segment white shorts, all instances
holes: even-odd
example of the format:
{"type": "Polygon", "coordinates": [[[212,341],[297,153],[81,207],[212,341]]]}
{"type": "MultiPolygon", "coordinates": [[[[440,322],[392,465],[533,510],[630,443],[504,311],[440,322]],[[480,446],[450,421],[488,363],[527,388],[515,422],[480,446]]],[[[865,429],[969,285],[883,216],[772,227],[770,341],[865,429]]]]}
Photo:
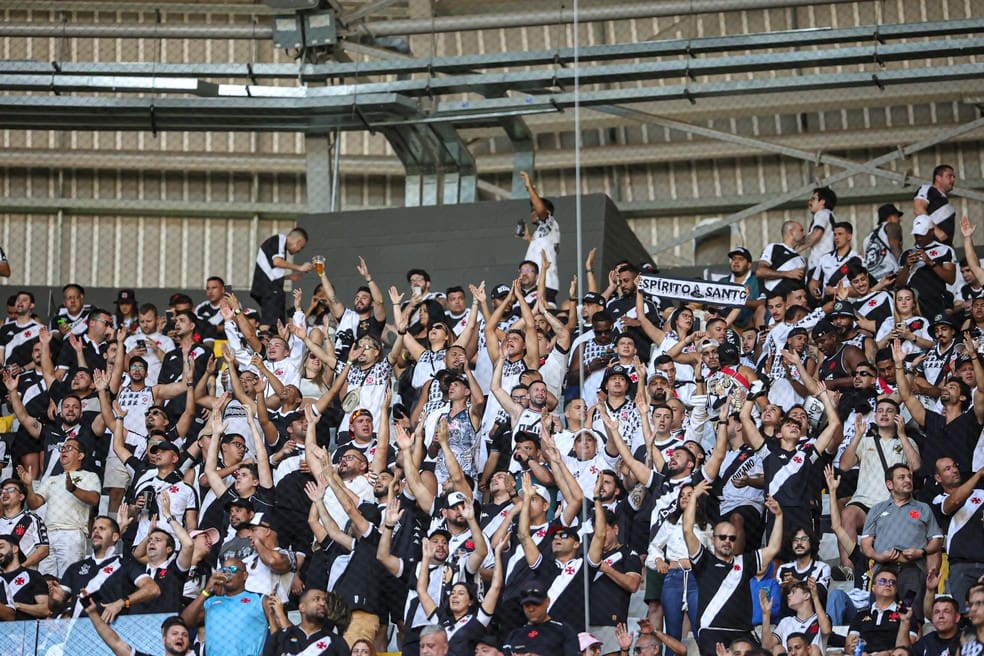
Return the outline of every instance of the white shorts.
{"type": "Polygon", "coordinates": [[[132,477],[129,471],[120,460],[114,450],[110,449],[106,462],[104,470],[103,485],[107,488],[120,488],[124,489],[129,486],[132,477]]]}

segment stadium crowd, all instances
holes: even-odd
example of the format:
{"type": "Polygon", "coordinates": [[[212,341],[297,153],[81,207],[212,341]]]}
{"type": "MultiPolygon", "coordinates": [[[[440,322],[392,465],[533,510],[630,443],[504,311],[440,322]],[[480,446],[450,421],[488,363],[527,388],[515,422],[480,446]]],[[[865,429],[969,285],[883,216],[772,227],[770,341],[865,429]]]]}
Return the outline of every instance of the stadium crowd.
{"type": "Polygon", "coordinates": [[[729,252],[730,274],[721,281],[748,292],[737,306],[652,296],[641,288],[659,272],[624,261],[596,281],[594,250],[562,299],[556,262],[561,236],[551,205],[525,176],[532,214],[516,231],[528,245],[514,281],[468,281],[438,292],[423,268],[385,290],[362,257],[355,266],[365,282],[350,300],[338,294],[320,255],[300,263],[309,238],[301,228],[267,239],[258,251],[249,302],[210,276],[201,302],[175,293],[166,309],[138,303],[134,290],[120,290],[113,310],[88,306],[82,285],[67,284],[55,316],[38,318],[30,292],[13,294],[0,335],[6,410],[16,418],[8,455],[15,474],[0,483],[0,619],[88,617],[116,655],[135,653],[112,626],[120,614],[167,613],[161,632],[166,654],[373,656],[393,645],[408,656],[686,654],[691,633],[701,654],[815,656],[836,648],[860,655],[978,656],[984,647],[984,441],[984,398],[976,383],[984,378],[984,274],[973,245],[975,226],[948,203],[954,169],[942,164],[913,200],[912,217],[890,203],[879,208],[876,229],[855,243],[853,225],[835,218],[836,194],[826,186],[813,191],[808,226],[790,220],[758,259],[742,246],[729,252]],[[828,564],[818,556],[824,534],[839,551],[828,564]],[[313,296],[283,287],[317,276],[313,296]],[[629,631],[631,605],[644,616],[629,631]],[[950,244],[962,238],[965,260],[950,244]]]}

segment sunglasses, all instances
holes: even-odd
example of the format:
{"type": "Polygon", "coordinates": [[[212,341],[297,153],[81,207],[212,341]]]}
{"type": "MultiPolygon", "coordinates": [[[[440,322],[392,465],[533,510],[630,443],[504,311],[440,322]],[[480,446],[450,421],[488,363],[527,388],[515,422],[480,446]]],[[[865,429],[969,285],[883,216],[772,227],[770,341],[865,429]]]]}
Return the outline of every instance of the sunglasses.
{"type": "Polygon", "coordinates": [[[713,536],[720,540],[724,541],[728,541],[733,543],[737,541],[737,535],[731,535],[717,534],[713,536]]]}
{"type": "Polygon", "coordinates": [[[890,587],[894,587],[897,585],[897,581],[894,579],[877,578],[876,584],[890,587]]]}
{"type": "Polygon", "coordinates": [[[239,572],[240,568],[234,565],[232,566],[226,566],[218,568],[218,571],[225,574],[235,574],[239,572]]]}

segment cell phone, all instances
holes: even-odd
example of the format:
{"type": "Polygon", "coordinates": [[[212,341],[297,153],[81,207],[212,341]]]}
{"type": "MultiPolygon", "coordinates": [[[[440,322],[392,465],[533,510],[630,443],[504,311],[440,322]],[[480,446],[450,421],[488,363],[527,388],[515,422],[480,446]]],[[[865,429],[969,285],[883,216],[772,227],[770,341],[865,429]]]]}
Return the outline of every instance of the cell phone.
{"type": "Polygon", "coordinates": [[[901,330],[906,328],[906,326],[905,322],[900,322],[896,323],[896,329],[897,329],[901,330]]]}
{"type": "Polygon", "coordinates": [[[143,339],[137,339],[136,342],[138,348],[145,349],[146,347],[146,341],[143,339]]]}
{"type": "Polygon", "coordinates": [[[902,601],[903,608],[907,611],[911,609],[915,600],[916,596],[916,590],[909,590],[904,597],[902,601]]]}
{"type": "Polygon", "coordinates": [[[412,289],[413,293],[414,296],[418,296],[422,294],[422,287],[418,286],[414,286],[412,289]]]}

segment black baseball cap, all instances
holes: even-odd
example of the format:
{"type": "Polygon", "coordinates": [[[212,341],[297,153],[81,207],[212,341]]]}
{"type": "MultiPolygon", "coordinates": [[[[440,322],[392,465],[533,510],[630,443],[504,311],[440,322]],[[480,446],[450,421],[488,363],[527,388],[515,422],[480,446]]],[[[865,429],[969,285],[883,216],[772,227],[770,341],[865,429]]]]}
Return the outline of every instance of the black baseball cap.
{"type": "Polygon", "coordinates": [[[740,245],[728,253],[728,257],[732,258],[737,255],[744,256],[750,263],[752,260],[752,255],[750,251],[746,248],[740,245]]]}

